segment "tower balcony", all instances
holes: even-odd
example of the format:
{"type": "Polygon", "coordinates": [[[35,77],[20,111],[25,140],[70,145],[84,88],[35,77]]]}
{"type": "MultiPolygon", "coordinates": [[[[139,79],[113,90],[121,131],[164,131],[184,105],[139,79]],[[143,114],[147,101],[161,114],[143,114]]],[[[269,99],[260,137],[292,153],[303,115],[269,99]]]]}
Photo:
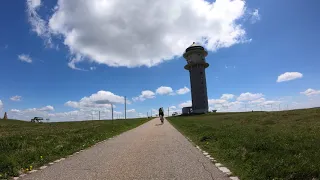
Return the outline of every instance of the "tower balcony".
{"type": "Polygon", "coordinates": [[[184,69],[189,70],[191,70],[193,66],[194,67],[202,67],[206,68],[210,66],[209,65],[207,62],[203,61],[204,62],[196,63],[191,62],[184,66],[184,69]]]}

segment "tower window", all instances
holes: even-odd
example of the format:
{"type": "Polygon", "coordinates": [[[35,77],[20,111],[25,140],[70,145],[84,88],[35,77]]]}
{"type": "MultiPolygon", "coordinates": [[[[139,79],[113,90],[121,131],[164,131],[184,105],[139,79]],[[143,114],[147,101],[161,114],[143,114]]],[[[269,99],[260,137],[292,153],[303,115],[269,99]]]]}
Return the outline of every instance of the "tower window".
{"type": "Polygon", "coordinates": [[[201,71],[200,74],[201,75],[204,73],[201,71]]]}

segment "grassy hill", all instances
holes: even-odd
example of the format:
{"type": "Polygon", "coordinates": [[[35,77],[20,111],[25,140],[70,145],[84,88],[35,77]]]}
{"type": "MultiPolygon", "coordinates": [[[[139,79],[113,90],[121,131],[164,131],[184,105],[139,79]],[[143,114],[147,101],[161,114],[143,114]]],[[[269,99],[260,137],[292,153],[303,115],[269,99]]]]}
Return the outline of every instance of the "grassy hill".
{"type": "Polygon", "coordinates": [[[203,149],[210,153],[214,157],[242,179],[259,179],[263,180],[268,179],[305,179],[320,178],[320,108],[275,112],[256,112],[234,113],[213,113],[199,116],[179,117],[172,117],[168,120],[180,131],[203,149]]]}
{"type": "Polygon", "coordinates": [[[119,134],[123,132],[136,127],[151,119],[143,119],[115,120],[113,125],[111,121],[92,121],[70,122],[46,123],[35,123],[13,120],[0,120],[0,179],[9,177],[10,176],[17,176],[19,171],[24,171],[32,169],[65,156],[86,148],[98,142],[119,134]]]}

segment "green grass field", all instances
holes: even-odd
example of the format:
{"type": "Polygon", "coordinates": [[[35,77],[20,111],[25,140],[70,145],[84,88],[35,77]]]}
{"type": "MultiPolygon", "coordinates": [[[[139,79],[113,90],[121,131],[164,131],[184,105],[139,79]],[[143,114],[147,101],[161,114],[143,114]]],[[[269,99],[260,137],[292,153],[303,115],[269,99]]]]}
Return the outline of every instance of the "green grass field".
{"type": "Polygon", "coordinates": [[[10,176],[17,176],[22,169],[30,171],[30,165],[32,169],[66,156],[85,148],[89,147],[98,142],[119,134],[123,132],[136,127],[151,119],[143,119],[115,120],[113,126],[111,121],[92,121],[72,122],[50,123],[34,123],[12,120],[0,120],[0,179],[9,177],[10,176]]]}
{"type": "Polygon", "coordinates": [[[227,167],[236,175],[245,180],[288,179],[295,179],[300,180],[316,178],[320,178],[320,109],[307,109],[303,110],[298,110],[278,112],[257,112],[235,113],[213,113],[199,116],[179,117],[172,117],[168,120],[181,132],[204,150],[210,153],[219,162],[223,164],[227,167]]]}

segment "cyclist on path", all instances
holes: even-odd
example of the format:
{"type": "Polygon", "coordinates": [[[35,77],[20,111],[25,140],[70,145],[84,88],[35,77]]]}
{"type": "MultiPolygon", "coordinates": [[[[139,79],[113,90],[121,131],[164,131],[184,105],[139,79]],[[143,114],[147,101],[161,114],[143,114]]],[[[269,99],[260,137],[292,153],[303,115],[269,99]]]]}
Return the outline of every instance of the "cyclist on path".
{"type": "Polygon", "coordinates": [[[164,117],[163,119],[164,115],[163,108],[161,108],[163,107],[159,108],[159,116],[162,124],[163,122],[164,124],[164,117]]]}

